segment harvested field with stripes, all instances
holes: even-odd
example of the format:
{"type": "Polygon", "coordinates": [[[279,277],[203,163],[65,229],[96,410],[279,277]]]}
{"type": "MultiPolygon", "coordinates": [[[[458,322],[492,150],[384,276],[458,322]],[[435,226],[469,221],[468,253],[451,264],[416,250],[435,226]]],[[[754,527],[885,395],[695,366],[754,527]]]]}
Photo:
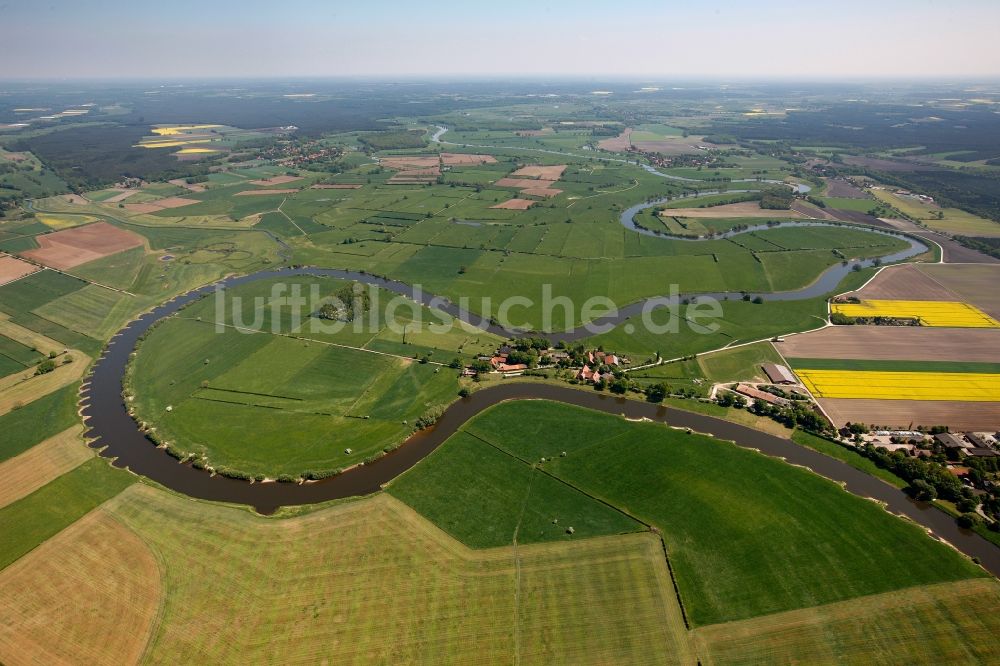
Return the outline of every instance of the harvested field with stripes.
{"type": "Polygon", "coordinates": [[[162,599],[162,577],[157,557],[141,539],[107,512],[98,508],[0,573],[0,657],[0,661],[10,666],[25,664],[115,664],[138,663],[147,645],[162,599]]]}
{"type": "Polygon", "coordinates": [[[73,469],[93,456],[94,452],[83,444],[81,436],[84,428],[80,423],[36,445],[27,451],[6,461],[0,462],[0,508],[26,496],[61,475],[73,469]]]}
{"type": "Polygon", "coordinates": [[[920,271],[940,284],[958,295],[959,299],[972,303],[995,318],[1000,320],[1000,264],[962,265],[936,264],[920,265],[920,271]]]}
{"type": "Polygon", "coordinates": [[[4,572],[0,583],[33,593],[6,595],[0,603],[0,660],[14,665],[23,649],[77,649],[95,662],[120,663],[145,659],[154,663],[317,662],[342,663],[618,663],[647,664],[693,663],[682,618],[658,537],[645,533],[561,543],[473,551],[456,542],[388,494],[328,508],[297,518],[269,520],[235,508],[192,502],[138,483],[4,572]],[[45,623],[33,622],[32,613],[45,610],[45,623]],[[70,640],[85,631],[79,646],[70,640]],[[109,585],[108,568],[116,572],[109,585]]]}
{"type": "Polygon", "coordinates": [[[953,329],[921,327],[842,326],[831,326],[804,334],[787,337],[775,346],[787,358],[898,360],[1000,362],[1000,329],[953,329]]]}
{"type": "Polygon", "coordinates": [[[819,400],[820,404],[831,419],[838,426],[848,422],[874,424],[908,429],[910,424],[927,426],[945,424],[955,431],[993,430],[1000,421],[1000,402],[971,402],[941,400],[877,399],[851,399],[828,398],[819,400]]]}
{"type": "Polygon", "coordinates": [[[700,663],[707,665],[765,663],[939,663],[989,664],[1000,660],[1000,641],[976,639],[996,635],[1000,628],[1000,615],[979,610],[1000,605],[1000,585],[992,578],[918,587],[742,621],[705,627],[694,631],[693,638],[700,663]]]}
{"type": "Polygon", "coordinates": [[[924,301],[963,301],[961,297],[929,277],[917,265],[907,264],[883,269],[859,291],[854,294],[863,300],[872,299],[924,301]]]}
{"type": "Polygon", "coordinates": [[[1000,323],[978,308],[967,303],[952,301],[879,300],[865,300],[860,303],[831,303],[831,312],[853,318],[864,317],[883,317],[903,319],[918,319],[921,326],[971,328],[1000,328],[1000,323]]]}

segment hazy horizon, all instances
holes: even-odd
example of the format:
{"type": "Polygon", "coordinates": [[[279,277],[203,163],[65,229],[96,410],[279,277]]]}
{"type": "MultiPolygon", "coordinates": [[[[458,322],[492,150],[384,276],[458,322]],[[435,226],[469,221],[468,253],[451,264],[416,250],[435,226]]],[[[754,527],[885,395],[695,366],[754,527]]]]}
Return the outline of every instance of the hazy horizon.
{"type": "Polygon", "coordinates": [[[196,3],[189,0],[154,6],[111,0],[52,1],[42,6],[22,0],[0,0],[0,19],[7,28],[1,78],[8,80],[88,79],[92,80],[328,78],[529,78],[552,77],[613,80],[801,80],[976,79],[1000,77],[1000,49],[993,34],[1000,23],[1000,4],[989,0],[845,2],[807,7],[789,0],[771,0],[753,4],[728,0],[692,5],[673,1],[631,0],[621,3],[512,1],[495,8],[441,0],[416,5],[395,0],[376,0],[359,7],[305,0],[196,3]]]}

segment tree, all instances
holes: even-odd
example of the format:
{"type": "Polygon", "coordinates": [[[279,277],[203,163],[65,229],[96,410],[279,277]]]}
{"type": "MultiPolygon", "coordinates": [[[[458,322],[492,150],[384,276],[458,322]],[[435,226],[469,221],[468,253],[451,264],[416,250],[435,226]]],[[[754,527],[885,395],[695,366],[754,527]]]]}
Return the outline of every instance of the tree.
{"type": "Polygon", "coordinates": [[[647,386],[644,392],[646,396],[647,401],[653,403],[661,403],[669,393],[669,388],[667,384],[663,383],[647,386]]]}
{"type": "Polygon", "coordinates": [[[964,529],[973,529],[982,523],[981,518],[978,514],[972,513],[964,513],[957,518],[958,526],[964,529]]]}
{"type": "Polygon", "coordinates": [[[915,479],[912,483],[909,490],[912,496],[919,501],[931,501],[937,498],[937,491],[932,485],[921,479],[915,479]]]}
{"type": "Polygon", "coordinates": [[[37,365],[34,375],[40,375],[45,374],[51,372],[55,369],[55,362],[50,359],[46,359],[37,365]]]}

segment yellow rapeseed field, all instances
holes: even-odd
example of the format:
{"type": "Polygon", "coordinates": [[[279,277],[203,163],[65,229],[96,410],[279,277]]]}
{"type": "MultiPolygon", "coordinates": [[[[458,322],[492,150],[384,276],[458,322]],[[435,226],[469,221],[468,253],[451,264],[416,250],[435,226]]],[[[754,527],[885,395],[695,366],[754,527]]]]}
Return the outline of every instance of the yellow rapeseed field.
{"type": "Polygon", "coordinates": [[[1000,328],[1000,323],[975,306],[963,302],[895,300],[867,300],[860,303],[835,303],[831,305],[832,312],[851,317],[875,317],[918,318],[923,326],[942,327],[1000,328]]]}
{"type": "Polygon", "coordinates": [[[48,214],[36,213],[36,219],[40,221],[47,226],[56,230],[68,228],[96,221],[98,218],[92,216],[48,214]]]}
{"type": "Polygon", "coordinates": [[[221,127],[221,125],[215,124],[204,124],[200,125],[181,125],[152,128],[152,133],[162,136],[172,136],[193,130],[206,129],[221,127]]]}
{"type": "Polygon", "coordinates": [[[882,399],[915,400],[940,400],[986,402],[1000,402],[1000,374],[988,373],[912,372],[796,369],[796,373],[811,393],[818,398],[882,399]]]}
{"type": "Polygon", "coordinates": [[[207,143],[213,141],[210,139],[194,139],[190,140],[176,140],[154,141],[145,141],[133,147],[139,147],[151,149],[154,148],[161,148],[181,146],[200,143],[207,143]]]}
{"type": "Polygon", "coordinates": [[[220,152],[215,149],[196,147],[187,147],[181,149],[177,154],[188,154],[211,153],[220,152]]]}

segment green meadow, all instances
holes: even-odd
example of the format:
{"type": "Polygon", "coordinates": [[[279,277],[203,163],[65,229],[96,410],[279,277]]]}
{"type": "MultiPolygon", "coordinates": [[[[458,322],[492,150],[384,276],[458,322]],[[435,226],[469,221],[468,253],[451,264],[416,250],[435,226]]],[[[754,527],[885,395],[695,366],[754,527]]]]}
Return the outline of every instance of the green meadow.
{"type": "MultiPolygon", "coordinates": [[[[540,515],[579,521],[588,530],[614,534],[626,525],[602,522],[593,506],[618,509],[662,533],[683,606],[693,627],[732,621],[933,583],[980,577],[984,572],[952,549],[927,537],[923,530],[813,473],[709,437],[545,401],[503,403],[476,417],[424,462],[393,483],[388,491],[464,542],[481,546],[509,540],[518,516],[540,515]],[[522,478],[532,470],[579,493],[576,507],[549,504],[545,489],[537,493],[522,478]],[[522,480],[504,487],[497,479],[520,476],[522,480]],[[501,484],[507,496],[496,496],[490,489],[501,484]]],[[[565,539],[565,532],[528,529],[540,539],[565,539]]]]}

